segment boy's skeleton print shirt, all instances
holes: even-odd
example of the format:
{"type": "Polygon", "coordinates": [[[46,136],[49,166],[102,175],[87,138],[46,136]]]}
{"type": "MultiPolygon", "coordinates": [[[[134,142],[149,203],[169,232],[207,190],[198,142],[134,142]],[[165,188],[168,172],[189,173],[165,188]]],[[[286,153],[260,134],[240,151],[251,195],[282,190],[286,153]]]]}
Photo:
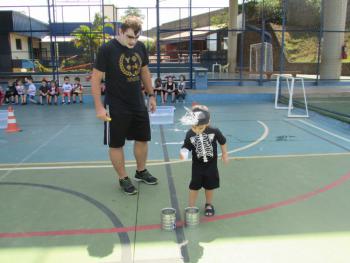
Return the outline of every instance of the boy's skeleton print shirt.
{"type": "Polygon", "coordinates": [[[203,133],[201,134],[190,137],[190,141],[195,148],[195,152],[197,156],[198,159],[202,158],[204,162],[208,162],[208,158],[213,158],[214,156],[212,141],[213,142],[215,135],[214,133],[209,134],[203,133]]]}
{"type": "Polygon", "coordinates": [[[192,152],[192,158],[193,162],[198,163],[207,163],[213,160],[217,160],[217,142],[222,145],[226,143],[226,138],[222,134],[220,130],[209,126],[202,133],[198,135],[191,130],[188,131],[182,148],[186,148],[192,152]]]}

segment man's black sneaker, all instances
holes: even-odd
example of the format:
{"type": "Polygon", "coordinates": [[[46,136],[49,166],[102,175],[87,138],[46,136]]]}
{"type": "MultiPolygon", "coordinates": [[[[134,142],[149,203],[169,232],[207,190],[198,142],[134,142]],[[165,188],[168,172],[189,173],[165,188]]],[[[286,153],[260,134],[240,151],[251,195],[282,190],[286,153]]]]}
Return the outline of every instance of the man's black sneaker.
{"type": "Polygon", "coordinates": [[[133,185],[131,181],[128,177],[126,177],[122,179],[119,179],[119,183],[124,192],[129,195],[135,195],[137,192],[136,188],[133,185]]]}
{"type": "Polygon", "coordinates": [[[150,185],[154,185],[158,183],[158,179],[154,177],[149,173],[147,169],[141,172],[137,171],[136,170],[135,178],[133,178],[137,181],[141,181],[145,183],[150,185]]]}

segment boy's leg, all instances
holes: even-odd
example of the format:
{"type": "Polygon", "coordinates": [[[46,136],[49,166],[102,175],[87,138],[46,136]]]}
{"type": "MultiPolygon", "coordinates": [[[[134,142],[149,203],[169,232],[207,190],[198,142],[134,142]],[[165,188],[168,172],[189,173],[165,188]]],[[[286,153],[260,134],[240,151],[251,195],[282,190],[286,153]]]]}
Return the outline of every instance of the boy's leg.
{"type": "Polygon", "coordinates": [[[191,190],[190,188],[189,195],[189,206],[191,207],[195,206],[198,194],[198,190],[191,190]]]}
{"type": "Polygon", "coordinates": [[[212,204],[213,196],[213,194],[214,190],[205,190],[206,205],[207,204],[212,204]]]}

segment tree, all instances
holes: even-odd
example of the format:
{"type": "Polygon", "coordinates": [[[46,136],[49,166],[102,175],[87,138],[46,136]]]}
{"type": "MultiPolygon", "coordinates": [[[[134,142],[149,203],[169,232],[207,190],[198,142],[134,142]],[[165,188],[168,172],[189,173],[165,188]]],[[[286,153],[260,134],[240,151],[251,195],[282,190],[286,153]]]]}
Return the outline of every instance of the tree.
{"type": "Polygon", "coordinates": [[[229,20],[228,13],[228,8],[226,8],[222,10],[223,11],[215,15],[210,18],[210,25],[212,26],[216,26],[227,27],[228,25],[228,18],[229,20]]]}
{"type": "MultiPolygon", "coordinates": [[[[96,13],[91,27],[86,25],[82,25],[74,30],[71,35],[75,37],[72,41],[77,48],[83,48],[83,50],[90,53],[90,59],[94,59],[96,55],[98,48],[102,45],[104,41],[103,36],[107,39],[111,38],[110,34],[106,33],[103,34],[103,19],[100,15],[96,13]]],[[[110,23],[104,23],[104,28],[109,27],[113,29],[113,25],[110,23]]]]}
{"type": "Polygon", "coordinates": [[[125,10],[124,14],[125,15],[121,17],[121,21],[125,21],[123,20],[128,16],[134,16],[139,17],[142,21],[144,18],[144,16],[139,8],[132,7],[128,6],[129,7],[125,10]]]}

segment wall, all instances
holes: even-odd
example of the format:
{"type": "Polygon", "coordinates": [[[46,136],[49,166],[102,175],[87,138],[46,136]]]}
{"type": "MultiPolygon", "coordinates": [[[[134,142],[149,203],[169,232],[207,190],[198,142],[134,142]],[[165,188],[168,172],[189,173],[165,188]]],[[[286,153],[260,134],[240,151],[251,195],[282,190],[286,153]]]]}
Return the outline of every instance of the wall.
{"type": "Polygon", "coordinates": [[[29,59],[29,52],[28,41],[28,37],[22,36],[14,33],[10,33],[9,35],[10,39],[10,45],[11,49],[12,59],[29,59]],[[17,50],[16,47],[16,39],[21,39],[22,43],[22,50],[17,50]]]}

